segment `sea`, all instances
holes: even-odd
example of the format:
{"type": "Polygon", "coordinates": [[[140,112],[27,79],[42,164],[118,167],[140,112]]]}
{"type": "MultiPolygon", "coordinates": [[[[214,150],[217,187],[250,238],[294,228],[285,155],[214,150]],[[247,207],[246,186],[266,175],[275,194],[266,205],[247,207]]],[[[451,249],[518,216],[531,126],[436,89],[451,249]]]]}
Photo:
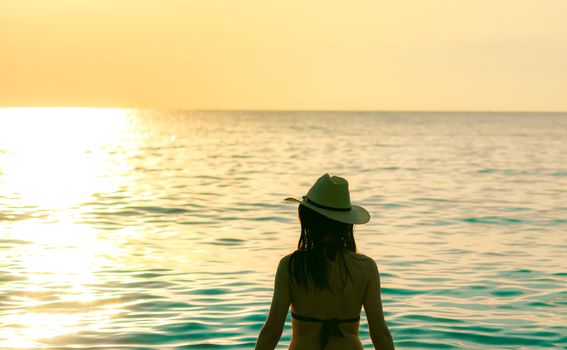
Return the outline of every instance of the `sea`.
{"type": "MultiPolygon", "coordinates": [[[[567,349],[567,113],[273,111],[197,111],[73,108],[2,108],[0,112],[0,349],[252,349],[270,306],[275,270],[280,258],[295,250],[299,236],[297,205],[283,201],[288,196],[302,197],[319,176],[327,173],[348,179],[352,202],[370,211],[370,223],[354,227],[358,251],[373,258],[379,267],[385,316],[397,349],[567,349]]],[[[365,349],[373,349],[364,312],[359,331],[365,349]]],[[[289,314],[277,349],[286,349],[290,344],[291,328],[289,314]]]]}

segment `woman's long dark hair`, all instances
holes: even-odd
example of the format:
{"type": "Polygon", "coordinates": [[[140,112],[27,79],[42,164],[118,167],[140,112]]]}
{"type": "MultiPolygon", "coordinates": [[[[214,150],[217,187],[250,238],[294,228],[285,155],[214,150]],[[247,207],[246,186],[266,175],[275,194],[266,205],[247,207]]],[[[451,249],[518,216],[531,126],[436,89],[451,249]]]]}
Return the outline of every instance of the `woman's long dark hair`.
{"type": "Polygon", "coordinates": [[[300,287],[307,290],[310,286],[314,286],[316,290],[325,289],[332,290],[328,281],[327,259],[333,260],[338,259],[341,268],[343,288],[351,277],[350,272],[346,264],[343,254],[345,250],[356,252],[356,246],[353,234],[353,225],[340,222],[326,217],[305,206],[300,204],[298,210],[301,227],[301,233],[297,248],[289,260],[289,270],[290,279],[300,287]]]}

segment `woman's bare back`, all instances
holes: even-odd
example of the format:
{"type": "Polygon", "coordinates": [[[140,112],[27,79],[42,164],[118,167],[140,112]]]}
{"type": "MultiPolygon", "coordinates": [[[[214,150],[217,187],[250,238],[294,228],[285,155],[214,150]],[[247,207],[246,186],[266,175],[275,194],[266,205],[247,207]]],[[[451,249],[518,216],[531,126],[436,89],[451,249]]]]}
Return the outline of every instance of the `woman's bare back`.
{"type": "MultiPolygon", "coordinates": [[[[327,289],[317,290],[313,288],[306,290],[288,281],[291,300],[291,309],[293,313],[301,316],[323,320],[337,319],[342,320],[351,320],[357,318],[360,314],[364,301],[366,290],[372,277],[374,261],[365,255],[345,251],[343,256],[350,275],[345,285],[346,271],[342,268],[338,257],[333,261],[328,261],[329,283],[332,291],[327,289]]],[[[292,318],[292,340],[289,348],[298,350],[303,349],[319,349],[321,332],[323,326],[321,322],[308,322],[292,318]]],[[[343,337],[337,336],[331,336],[325,349],[363,349],[358,335],[359,321],[356,322],[339,322],[338,327],[343,337]]],[[[290,255],[280,261],[281,277],[288,279],[288,263],[290,255]]]]}

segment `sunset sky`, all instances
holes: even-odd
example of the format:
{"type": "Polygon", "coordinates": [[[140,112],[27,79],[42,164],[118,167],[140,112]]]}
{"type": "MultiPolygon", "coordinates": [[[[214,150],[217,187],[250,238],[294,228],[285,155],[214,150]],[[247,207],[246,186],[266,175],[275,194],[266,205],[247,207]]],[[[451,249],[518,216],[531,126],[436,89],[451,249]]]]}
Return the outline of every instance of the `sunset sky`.
{"type": "Polygon", "coordinates": [[[48,0],[0,0],[0,106],[83,106],[211,109],[432,110],[468,110],[567,111],[567,0],[423,0],[369,1],[293,0],[48,0]]]}

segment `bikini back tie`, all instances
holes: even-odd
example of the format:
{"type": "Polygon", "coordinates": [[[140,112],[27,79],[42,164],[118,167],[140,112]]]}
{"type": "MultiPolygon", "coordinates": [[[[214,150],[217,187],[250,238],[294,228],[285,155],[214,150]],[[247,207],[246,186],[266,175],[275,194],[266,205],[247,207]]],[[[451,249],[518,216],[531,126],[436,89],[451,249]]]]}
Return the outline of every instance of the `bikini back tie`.
{"type": "Polygon", "coordinates": [[[330,336],[335,336],[344,338],[343,334],[338,326],[341,323],[352,323],[360,321],[360,316],[355,318],[347,319],[340,319],[336,318],[325,320],[304,316],[299,315],[292,312],[291,314],[293,318],[301,321],[322,323],[322,326],[320,338],[321,350],[323,350],[329,340],[330,336]]]}

